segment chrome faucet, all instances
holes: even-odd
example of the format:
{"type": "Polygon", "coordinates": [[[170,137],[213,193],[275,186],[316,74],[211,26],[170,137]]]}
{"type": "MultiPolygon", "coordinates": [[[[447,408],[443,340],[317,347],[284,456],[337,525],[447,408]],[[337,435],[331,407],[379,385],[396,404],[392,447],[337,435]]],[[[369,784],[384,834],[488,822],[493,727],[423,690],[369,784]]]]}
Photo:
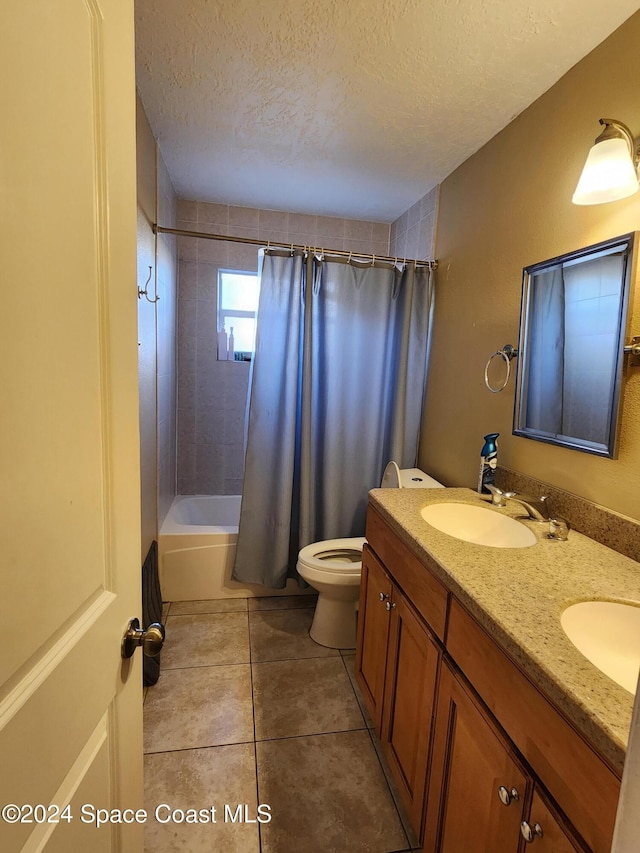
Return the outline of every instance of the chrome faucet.
{"type": "Polygon", "coordinates": [[[502,491],[499,487],[489,484],[485,486],[490,490],[491,498],[486,497],[494,506],[501,507],[505,507],[509,501],[514,501],[522,505],[527,512],[528,518],[539,522],[549,522],[550,519],[547,504],[547,496],[542,496],[538,498],[523,494],[507,491],[502,491]]]}

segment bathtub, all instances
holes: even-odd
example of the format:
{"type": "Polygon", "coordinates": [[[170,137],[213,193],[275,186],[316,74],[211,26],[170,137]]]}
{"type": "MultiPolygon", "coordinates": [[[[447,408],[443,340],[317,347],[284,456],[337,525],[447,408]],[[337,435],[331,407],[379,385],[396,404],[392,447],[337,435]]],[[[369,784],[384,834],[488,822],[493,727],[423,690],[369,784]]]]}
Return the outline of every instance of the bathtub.
{"type": "Polygon", "coordinates": [[[296,582],[290,578],[285,590],[272,590],[260,585],[244,584],[231,580],[238,530],[241,496],[176,496],[159,532],[158,544],[160,581],[163,601],[203,600],[275,595],[304,594],[296,582]]]}

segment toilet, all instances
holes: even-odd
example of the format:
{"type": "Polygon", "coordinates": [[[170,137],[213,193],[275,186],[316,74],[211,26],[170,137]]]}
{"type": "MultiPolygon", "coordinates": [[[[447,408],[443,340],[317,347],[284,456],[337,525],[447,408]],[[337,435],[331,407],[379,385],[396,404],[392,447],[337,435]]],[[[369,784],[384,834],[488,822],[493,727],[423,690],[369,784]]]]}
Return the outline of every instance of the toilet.
{"type": "MultiPolygon", "coordinates": [[[[366,540],[362,537],[320,541],[303,547],[298,555],[297,570],[300,576],[319,593],[310,634],[311,638],[318,644],[332,648],[354,648],[356,643],[356,607],[359,596],[362,554],[362,547],[366,540]]],[[[442,484],[418,468],[402,469],[392,460],[386,467],[381,482],[381,488],[443,488],[442,484]]]]}

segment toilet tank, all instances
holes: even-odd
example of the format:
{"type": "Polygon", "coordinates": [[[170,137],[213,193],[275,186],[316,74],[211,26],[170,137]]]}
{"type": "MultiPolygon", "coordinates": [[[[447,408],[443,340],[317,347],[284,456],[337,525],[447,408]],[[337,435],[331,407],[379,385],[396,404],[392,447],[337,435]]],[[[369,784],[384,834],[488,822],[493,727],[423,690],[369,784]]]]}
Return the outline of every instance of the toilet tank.
{"type": "Polygon", "coordinates": [[[387,465],[384,472],[381,483],[381,488],[445,488],[442,484],[418,468],[412,468],[400,469],[395,461],[390,461],[387,465]]]}

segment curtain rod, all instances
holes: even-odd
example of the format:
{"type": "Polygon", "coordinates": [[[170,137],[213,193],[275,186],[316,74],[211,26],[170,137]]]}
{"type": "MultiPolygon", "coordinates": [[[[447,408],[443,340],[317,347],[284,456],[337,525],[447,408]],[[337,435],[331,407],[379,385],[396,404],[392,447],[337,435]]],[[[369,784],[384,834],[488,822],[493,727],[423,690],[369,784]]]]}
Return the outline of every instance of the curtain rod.
{"type": "Polygon", "coordinates": [[[319,250],[323,253],[351,258],[369,258],[386,262],[398,263],[400,261],[418,266],[425,266],[434,271],[438,268],[438,261],[434,259],[421,260],[411,259],[399,256],[374,255],[370,253],[353,252],[341,250],[336,250],[317,245],[316,246],[296,244],[282,244],[278,241],[271,245],[271,241],[258,240],[251,238],[235,237],[203,232],[164,227],[154,223],[151,228],[155,234],[164,233],[173,235],[234,242],[270,248],[281,248],[293,250],[319,250]]]}

